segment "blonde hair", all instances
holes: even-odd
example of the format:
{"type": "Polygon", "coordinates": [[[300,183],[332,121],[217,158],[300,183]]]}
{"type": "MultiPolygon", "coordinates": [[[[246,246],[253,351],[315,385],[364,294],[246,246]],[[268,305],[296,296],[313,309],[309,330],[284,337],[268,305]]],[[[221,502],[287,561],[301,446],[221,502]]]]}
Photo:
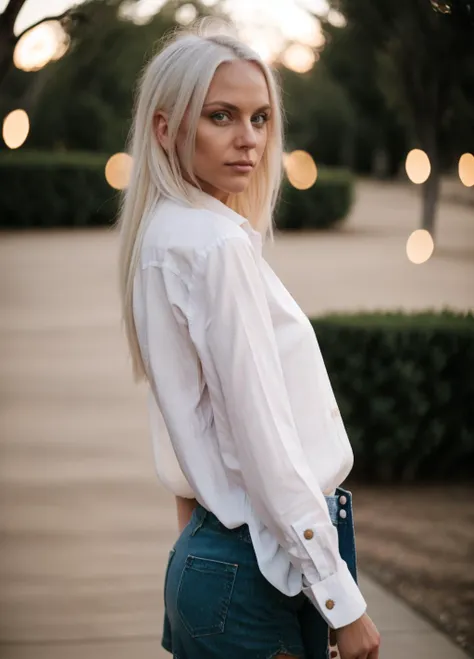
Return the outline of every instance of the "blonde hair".
{"type": "Polygon", "coordinates": [[[192,203],[183,181],[181,164],[178,159],[176,148],[177,133],[185,112],[189,107],[189,124],[183,154],[182,166],[195,185],[199,186],[192,172],[192,165],[197,125],[210,84],[217,68],[222,63],[238,59],[256,62],[264,75],[267,83],[272,113],[266,147],[260,163],[244,193],[228,196],[227,205],[248,219],[253,228],[261,233],[264,240],[269,238],[273,241],[273,213],[279,194],[282,179],[283,117],[280,88],[271,70],[255,51],[228,32],[209,30],[210,20],[200,20],[190,28],[176,30],[164,39],[162,48],[147,64],[139,82],[128,146],[133,163],[129,184],[123,195],[117,226],[120,233],[119,262],[119,283],[123,322],[131,356],[133,376],[136,382],[147,378],[139,346],[133,314],[133,285],[143,237],[150,212],[162,195],[192,203]],[[158,109],[168,113],[169,154],[165,153],[156,137],[154,129],[154,115],[158,109]]]}

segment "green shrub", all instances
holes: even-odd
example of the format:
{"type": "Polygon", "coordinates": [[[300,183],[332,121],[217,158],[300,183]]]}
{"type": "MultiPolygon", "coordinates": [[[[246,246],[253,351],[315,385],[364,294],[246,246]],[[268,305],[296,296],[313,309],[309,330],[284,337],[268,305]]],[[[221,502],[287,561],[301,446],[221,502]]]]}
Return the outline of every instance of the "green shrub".
{"type": "Polygon", "coordinates": [[[297,190],[285,180],[282,190],[281,198],[276,213],[275,222],[278,229],[285,230],[312,229],[326,229],[341,221],[349,214],[354,198],[354,178],[348,170],[332,168],[318,168],[318,177],[314,185],[306,190],[297,190]]]}
{"type": "Polygon", "coordinates": [[[38,152],[22,150],[0,153],[0,229],[16,229],[42,227],[71,227],[113,224],[117,211],[118,193],[108,185],[105,179],[105,166],[109,155],[84,152],[38,152]]]}
{"type": "Polygon", "coordinates": [[[446,311],[441,313],[427,312],[407,315],[399,313],[336,315],[311,319],[313,324],[354,452],[355,460],[351,476],[358,478],[394,481],[457,479],[472,476],[474,464],[474,314],[464,315],[446,311]]]}
{"type": "MultiPolygon", "coordinates": [[[[0,228],[11,229],[50,227],[72,227],[110,225],[114,223],[118,207],[119,193],[108,185],[105,178],[105,166],[109,156],[105,154],[86,152],[47,152],[22,150],[16,151],[0,151],[0,228]]],[[[344,170],[321,168],[318,174],[318,179],[313,187],[306,191],[298,191],[286,182],[283,186],[282,197],[276,216],[277,227],[282,229],[315,228],[327,227],[346,216],[352,202],[353,182],[350,173],[344,170]]]]}

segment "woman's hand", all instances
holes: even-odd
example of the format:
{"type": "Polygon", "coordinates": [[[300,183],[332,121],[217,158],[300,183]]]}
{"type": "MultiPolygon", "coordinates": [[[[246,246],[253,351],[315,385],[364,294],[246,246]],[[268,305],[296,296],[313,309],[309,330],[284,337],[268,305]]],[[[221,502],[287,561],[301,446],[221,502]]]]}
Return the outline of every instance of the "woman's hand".
{"type": "Polygon", "coordinates": [[[337,648],[341,659],[379,659],[380,635],[376,627],[368,615],[365,614],[352,623],[343,627],[330,630],[330,645],[337,644],[337,648]]]}

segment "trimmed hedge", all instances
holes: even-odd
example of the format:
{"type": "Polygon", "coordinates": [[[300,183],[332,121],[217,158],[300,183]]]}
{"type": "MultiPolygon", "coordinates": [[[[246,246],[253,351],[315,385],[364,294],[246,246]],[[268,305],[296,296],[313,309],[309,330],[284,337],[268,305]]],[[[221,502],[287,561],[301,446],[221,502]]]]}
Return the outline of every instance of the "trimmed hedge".
{"type": "Polygon", "coordinates": [[[26,229],[40,227],[74,227],[108,225],[114,222],[118,205],[118,192],[109,186],[105,178],[105,166],[109,156],[105,154],[99,154],[84,152],[38,152],[23,150],[19,151],[0,152],[0,229],[26,229]]]}
{"type": "Polygon", "coordinates": [[[474,467],[474,315],[445,311],[440,313],[427,312],[414,314],[390,313],[347,315],[336,314],[310,320],[316,333],[354,452],[355,460],[351,478],[380,481],[437,481],[446,479],[473,478],[474,467]]]}
{"type": "Polygon", "coordinates": [[[354,178],[350,171],[343,169],[319,167],[316,183],[308,190],[297,190],[285,179],[282,189],[281,199],[276,214],[275,221],[277,228],[281,230],[320,229],[327,229],[346,218],[352,206],[354,199],[354,178]]]}
{"type": "MultiPolygon", "coordinates": [[[[119,193],[108,185],[105,179],[105,166],[109,156],[105,154],[82,152],[39,152],[22,149],[18,151],[0,151],[0,229],[16,229],[42,227],[70,227],[112,225],[115,221],[118,207],[119,193]]],[[[344,170],[320,168],[317,181],[311,189],[300,192],[284,181],[281,200],[275,218],[277,228],[284,230],[304,228],[327,228],[347,215],[353,201],[353,179],[350,173],[344,170]]]]}

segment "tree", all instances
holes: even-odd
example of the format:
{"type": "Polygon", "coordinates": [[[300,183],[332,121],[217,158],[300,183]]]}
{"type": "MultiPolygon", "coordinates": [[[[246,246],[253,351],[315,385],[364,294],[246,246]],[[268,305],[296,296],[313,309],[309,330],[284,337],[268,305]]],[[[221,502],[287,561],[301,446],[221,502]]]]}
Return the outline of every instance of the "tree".
{"type": "MultiPolygon", "coordinates": [[[[175,14],[180,5],[185,4],[184,0],[170,0],[145,24],[135,22],[123,14],[122,7],[130,4],[128,0],[87,0],[80,5],[81,20],[70,22],[66,26],[71,42],[69,50],[60,60],[51,62],[38,72],[24,72],[13,68],[5,81],[5,88],[0,101],[0,116],[15,107],[22,107],[27,110],[32,125],[27,144],[30,148],[114,152],[123,148],[130,124],[133,94],[138,76],[145,62],[154,51],[161,36],[176,25],[175,14]]],[[[202,15],[210,12],[195,1],[196,11],[202,15]]]]}
{"type": "Polygon", "coordinates": [[[120,16],[121,0],[90,0],[80,6],[86,19],[70,28],[71,45],[68,53],[57,62],[53,62],[39,72],[46,80],[36,102],[27,104],[32,125],[28,144],[34,148],[114,152],[123,148],[129,125],[135,81],[147,55],[162,31],[173,24],[165,18],[166,12],[154,17],[150,24],[138,25],[131,20],[120,16]]]}
{"type": "Polygon", "coordinates": [[[352,103],[346,91],[330,74],[322,61],[318,61],[311,71],[301,74],[281,67],[280,73],[287,124],[286,129],[287,150],[304,149],[312,155],[318,164],[353,167],[353,148],[355,125],[352,103]]]}
{"type": "Polygon", "coordinates": [[[323,20],[323,28],[326,39],[326,45],[321,54],[320,64],[325,66],[328,72],[344,91],[353,110],[354,116],[354,126],[352,168],[359,173],[389,177],[397,174],[405,152],[407,139],[406,128],[400,120],[397,112],[390,107],[378,83],[376,54],[373,44],[370,40],[362,41],[358,33],[350,27],[336,27],[323,20]]]}
{"type": "MultiPolygon", "coordinates": [[[[406,121],[418,146],[429,155],[432,173],[423,187],[423,200],[422,227],[433,235],[442,168],[451,156],[449,144],[454,134],[460,130],[460,118],[473,120],[473,111],[467,111],[466,97],[472,93],[474,60],[474,3],[467,0],[379,0],[332,0],[333,7],[342,12],[347,20],[347,27],[363,48],[366,43],[372,43],[377,63],[381,90],[390,104],[397,108],[406,121]]],[[[467,122],[462,129],[467,135],[470,129],[467,122]]]]}
{"type": "Polygon", "coordinates": [[[81,13],[76,11],[67,11],[59,15],[49,16],[45,17],[29,27],[17,35],[14,32],[14,26],[19,13],[26,1],[27,0],[9,0],[2,14],[0,14],[0,88],[12,65],[15,46],[23,35],[35,27],[45,22],[52,20],[57,20],[61,22],[66,22],[73,19],[81,17],[81,13]]]}

